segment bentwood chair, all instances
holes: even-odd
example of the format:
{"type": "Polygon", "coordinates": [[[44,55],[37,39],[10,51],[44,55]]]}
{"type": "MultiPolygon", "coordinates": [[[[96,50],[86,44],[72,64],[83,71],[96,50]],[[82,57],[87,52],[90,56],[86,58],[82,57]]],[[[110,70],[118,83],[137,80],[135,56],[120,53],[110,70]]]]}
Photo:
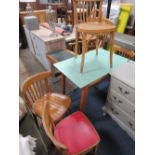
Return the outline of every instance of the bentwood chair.
{"type": "Polygon", "coordinates": [[[52,74],[50,71],[46,71],[34,75],[25,80],[23,84],[22,83],[21,91],[25,99],[28,106],[32,112],[34,114],[39,117],[36,118],[41,118],[42,114],[42,111],[44,103],[47,101],[50,103],[50,116],[54,122],[58,122],[62,117],[69,109],[71,104],[71,100],[70,97],[52,92],[49,86],[48,79],[49,78],[53,75],[52,74]]]}
{"type": "Polygon", "coordinates": [[[116,28],[112,23],[111,21],[107,19],[103,16],[102,7],[103,0],[74,0],[74,22],[76,25],[76,30],[77,28],[76,35],[76,43],[75,52],[78,53],[78,39],[82,38],[82,56],[80,72],[83,72],[84,63],[85,53],[88,49],[88,44],[89,40],[94,39],[95,39],[96,45],[96,55],[98,55],[98,49],[99,37],[102,36],[104,41],[103,41],[104,43],[108,34],[110,35],[110,67],[112,67],[112,57],[114,34],[116,30],[116,28]]]}
{"type": "Polygon", "coordinates": [[[98,143],[99,145],[100,139],[100,138],[97,132],[91,123],[83,113],[79,111],[75,112],[63,119],[57,124],[55,125],[53,121],[50,116],[50,105],[47,101],[44,105],[44,107],[42,113],[42,120],[44,129],[47,135],[54,145],[58,150],[62,151],[63,154],[68,155],[74,155],[83,154],[88,152],[94,149],[95,153],[96,154],[98,143]]]}

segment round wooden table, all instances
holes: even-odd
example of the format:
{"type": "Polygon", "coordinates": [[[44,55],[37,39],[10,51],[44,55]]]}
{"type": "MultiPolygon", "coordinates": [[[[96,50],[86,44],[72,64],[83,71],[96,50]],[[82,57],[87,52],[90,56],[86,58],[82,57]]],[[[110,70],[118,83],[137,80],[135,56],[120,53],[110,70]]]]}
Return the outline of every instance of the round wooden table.
{"type": "MultiPolygon", "coordinates": [[[[80,70],[81,74],[83,71],[85,55],[85,53],[87,49],[87,36],[90,35],[95,36],[96,38],[96,55],[98,55],[98,45],[99,35],[102,34],[102,35],[105,34],[109,34],[110,36],[110,43],[109,41],[110,45],[110,67],[112,67],[112,60],[113,50],[114,34],[116,30],[116,27],[113,25],[108,24],[104,22],[88,22],[84,23],[81,23],[77,25],[76,38],[76,49],[79,49],[77,48],[78,44],[78,42],[79,32],[82,37],[82,57],[80,70]]],[[[77,53],[77,50],[76,51],[77,53]]]]}

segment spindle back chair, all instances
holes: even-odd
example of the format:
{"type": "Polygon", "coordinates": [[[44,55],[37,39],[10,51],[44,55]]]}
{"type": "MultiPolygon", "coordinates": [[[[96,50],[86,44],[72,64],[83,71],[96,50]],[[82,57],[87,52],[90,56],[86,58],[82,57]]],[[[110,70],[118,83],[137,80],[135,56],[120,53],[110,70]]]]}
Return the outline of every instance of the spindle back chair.
{"type": "Polygon", "coordinates": [[[21,88],[21,91],[24,96],[25,99],[30,109],[32,109],[33,103],[43,96],[45,96],[43,95],[51,92],[50,86],[49,88],[48,78],[52,76],[52,73],[50,71],[46,71],[41,73],[36,74],[33,76],[32,76],[26,80],[24,82],[21,88]]]}

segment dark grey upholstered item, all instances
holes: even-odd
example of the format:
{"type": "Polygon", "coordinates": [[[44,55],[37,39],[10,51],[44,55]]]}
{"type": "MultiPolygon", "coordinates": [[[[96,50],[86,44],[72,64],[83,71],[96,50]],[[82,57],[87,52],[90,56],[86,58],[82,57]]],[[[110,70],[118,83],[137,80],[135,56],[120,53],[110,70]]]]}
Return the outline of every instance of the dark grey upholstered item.
{"type": "Polygon", "coordinates": [[[48,53],[49,56],[51,56],[59,62],[60,61],[62,61],[73,57],[74,55],[69,52],[65,51],[56,51],[54,52],[48,53]]]}

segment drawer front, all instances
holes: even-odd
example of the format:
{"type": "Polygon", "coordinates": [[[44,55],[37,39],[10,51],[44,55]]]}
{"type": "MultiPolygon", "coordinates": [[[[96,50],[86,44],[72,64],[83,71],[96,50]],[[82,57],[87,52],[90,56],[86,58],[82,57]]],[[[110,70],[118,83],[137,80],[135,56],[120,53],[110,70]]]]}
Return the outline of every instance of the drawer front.
{"type": "Polygon", "coordinates": [[[135,90],[132,88],[131,88],[118,80],[112,77],[111,78],[111,89],[113,89],[120,94],[126,98],[133,103],[135,103],[135,90]]]}
{"type": "Polygon", "coordinates": [[[135,130],[135,122],[128,114],[124,112],[117,106],[117,107],[114,105],[110,103],[108,103],[108,107],[107,107],[110,112],[121,121],[129,128],[133,131],[135,130]]]}
{"type": "Polygon", "coordinates": [[[108,97],[111,103],[112,104],[113,104],[120,107],[120,108],[126,112],[134,119],[135,115],[135,105],[133,104],[128,100],[119,94],[115,91],[111,89],[109,93],[109,97],[108,97]]]}

